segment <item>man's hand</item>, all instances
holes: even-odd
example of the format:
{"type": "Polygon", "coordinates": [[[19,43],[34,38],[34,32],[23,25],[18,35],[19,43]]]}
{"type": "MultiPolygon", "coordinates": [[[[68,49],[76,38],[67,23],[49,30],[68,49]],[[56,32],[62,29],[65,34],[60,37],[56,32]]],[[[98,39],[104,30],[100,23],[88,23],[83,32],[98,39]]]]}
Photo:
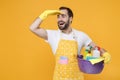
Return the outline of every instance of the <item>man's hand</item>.
{"type": "Polygon", "coordinates": [[[104,52],[102,56],[104,57],[104,63],[109,63],[111,58],[111,56],[108,52],[105,52],[105,54],[104,52]]]}
{"type": "Polygon", "coordinates": [[[58,10],[46,10],[38,17],[43,20],[46,18],[48,17],[46,16],[53,15],[62,14],[64,13],[58,10]]]}

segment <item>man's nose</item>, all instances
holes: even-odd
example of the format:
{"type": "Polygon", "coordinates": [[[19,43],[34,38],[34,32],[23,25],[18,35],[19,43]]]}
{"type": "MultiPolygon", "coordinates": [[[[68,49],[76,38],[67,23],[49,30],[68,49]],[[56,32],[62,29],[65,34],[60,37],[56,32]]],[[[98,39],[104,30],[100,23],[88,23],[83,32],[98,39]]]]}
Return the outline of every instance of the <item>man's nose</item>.
{"type": "Polygon", "coordinates": [[[59,17],[58,20],[59,21],[63,20],[63,18],[61,17],[59,17]]]}

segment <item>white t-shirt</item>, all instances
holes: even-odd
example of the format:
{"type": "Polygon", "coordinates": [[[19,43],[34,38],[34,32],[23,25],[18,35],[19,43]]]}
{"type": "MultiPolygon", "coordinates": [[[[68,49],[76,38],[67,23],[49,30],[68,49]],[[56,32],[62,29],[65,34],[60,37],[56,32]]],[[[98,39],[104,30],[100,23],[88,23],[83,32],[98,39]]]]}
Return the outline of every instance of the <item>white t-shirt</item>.
{"type": "Polygon", "coordinates": [[[47,31],[48,39],[47,41],[50,45],[52,49],[52,51],[55,55],[58,45],[59,41],[61,38],[61,37],[68,40],[76,40],[78,44],[78,53],[79,55],[82,48],[87,46],[92,40],[90,39],[88,35],[83,32],[73,29],[72,28],[72,32],[69,34],[62,33],[60,30],[45,30],[47,31]]]}

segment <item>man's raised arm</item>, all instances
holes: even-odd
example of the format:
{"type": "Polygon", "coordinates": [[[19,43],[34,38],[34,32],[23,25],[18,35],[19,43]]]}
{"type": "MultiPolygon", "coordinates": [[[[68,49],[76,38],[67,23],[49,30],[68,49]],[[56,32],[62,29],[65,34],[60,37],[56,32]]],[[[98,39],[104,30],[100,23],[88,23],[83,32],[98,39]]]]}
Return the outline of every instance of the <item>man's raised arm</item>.
{"type": "Polygon", "coordinates": [[[42,28],[41,28],[40,24],[41,26],[42,21],[50,15],[53,15],[62,14],[62,12],[58,10],[47,10],[43,12],[39,17],[34,20],[34,21],[30,26],[30,30],[37,35],[42,38],[46,40],[48,39],[46,30],[42,28]]]}

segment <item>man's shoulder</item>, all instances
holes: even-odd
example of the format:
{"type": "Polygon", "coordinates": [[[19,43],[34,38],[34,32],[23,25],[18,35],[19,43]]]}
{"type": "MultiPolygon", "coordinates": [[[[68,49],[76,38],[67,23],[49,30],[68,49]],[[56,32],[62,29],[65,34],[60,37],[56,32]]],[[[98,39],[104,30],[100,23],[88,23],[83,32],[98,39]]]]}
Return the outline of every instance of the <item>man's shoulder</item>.
{"type": "Polygon", "coordinates": [[[86,33],[82,31],[74,29],[75,35],[81,38],[87,37],[90,36],[86,33]]]}
{"type": "Polygon", "coordinates": [[[80,30],[74,29],[73,30],[75,33],[76,34],[80,35],[81,33],[81,35],[86,33],[80,30]]]}
{"type": "Polygon", "coordinates": [[[56,30],[48,29],[46,30],[48,35],[53,36],[58,36],[59,34],[59,30],[56,30]]]}

